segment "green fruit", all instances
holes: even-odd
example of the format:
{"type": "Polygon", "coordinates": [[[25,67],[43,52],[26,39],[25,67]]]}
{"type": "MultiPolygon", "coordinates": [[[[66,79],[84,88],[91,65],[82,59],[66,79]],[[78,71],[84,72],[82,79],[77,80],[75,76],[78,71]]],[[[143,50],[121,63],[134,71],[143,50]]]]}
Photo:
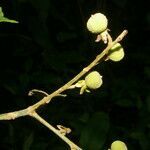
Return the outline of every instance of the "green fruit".
{"type": "Polygon", "coordinates": [[[88,19],[87,24],[87,28],[90,32],[95,33],[100,33],[107,29],[108,21],[106,17],[106,16],[101,13],[98,13],[91,15],[92,16],[88,19]]]}
{"type": "Polygon", "coordinates": [[[113,61],[119,61],[123,59],[124,55],[124,50],[120,43],[115,44],[109,51],[108,54],[108,58],[113,61]]]}
{"type": "Polygon", "coordinates": [[[111,145],[111,150],[127,150],[127,147],[125,143],[121,141],[114,141],[111,145]]]}
{"type": "Polygon", "coordinates": [[[90,89],[95,89],[99,88],[102,84],[103,83],[102,80],[102,76],[96,71],[94,71],[90,73],[85,77],[85,82],[86,86],[90,89]]]}

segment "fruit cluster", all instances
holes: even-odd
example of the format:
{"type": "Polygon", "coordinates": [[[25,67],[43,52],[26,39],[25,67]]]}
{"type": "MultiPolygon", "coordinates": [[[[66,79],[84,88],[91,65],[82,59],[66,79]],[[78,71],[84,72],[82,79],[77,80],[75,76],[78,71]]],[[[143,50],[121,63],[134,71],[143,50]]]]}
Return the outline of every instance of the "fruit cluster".
{"type": "MultiPolygon", "coordinates": [[[[91,16],[87,22],[87,28],[91,33],[98,34],[98,37],[105,43],[107,43],[108,39],[108,27],[107,29],[108,24],[108,20],[105,15],[104,15],[101,13],[97,13],[92,15],[91,16]]],[[[78,81],[75,85],[71,85],[73,86],[69,88],[73,88],[77,87],[82,89],[80,89],[80,94],[83,94],[86,90],[86,92],[90,92],[90,90],[94,90],[100,88],[103,82],[102,80],[102,76],[97,71],[93,71],[87,75],[84,80],[82,80],[78,81]]],[[[123,59],[124,55],[124,50],[120,43],[117,43],[113,46],[112,46],[106,55],[107,55],[106,60],[111,60],[117,62],[123,59]]],[[[99,39],[96,41],[100,41],[99,39]]]]}
{"type": "MultiPolygon", "coordinates": [[[[107,37],[108,31],[107,33],[108,29],[107,27],[108,25],[108,20],[105,15],[104,15],[101,13],[98,13],[91,15],[92,16],[88,19],[87,24],[87,29],[91,32],[95,34],[99,34],[100,38],[105,42],[103,43],[107,43],[108,38],[107,40],[108,35],[107,37]]],[[[108,59],[109,59],[116,62],[122,60],[124,56],[124,50],[120,43],[118,43],[114,45],[110,50],[108,54],[107,60],[108,59]]]]}

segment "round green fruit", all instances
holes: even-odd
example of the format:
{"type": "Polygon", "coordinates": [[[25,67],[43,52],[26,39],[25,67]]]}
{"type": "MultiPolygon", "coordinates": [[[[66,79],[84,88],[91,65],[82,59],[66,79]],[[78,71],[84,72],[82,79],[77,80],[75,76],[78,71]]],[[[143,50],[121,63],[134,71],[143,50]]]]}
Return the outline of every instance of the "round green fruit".
{"type": "Polygon", "coordinates": [[[86,86],[90,89],[95,89],[99,88],[102,84],[103,83],[102,80],[102,76],[96,71],[94,71],[90,73],[85,77],[85,82],[86,86]]]}
{"type": "Polygon", "coordinates": [[[113,61],[118,61],[122,60],[125,54],[124,55],[124,50],[120,43],[115,44],[109,51],[108,54],[108,58],[113,61]]]}
{"type": "Polygon", "coordinates": [[[106,17],[106,16],[101,13],[98,13],[91,15],[92,16],[88,19],[87,24],[87,28],[90,32],[94,33],[98,33],[97,34],[102,32],[106,30],[107,29],[108,21],[106,17]]]}
{"type": "Polygon", "coordinates": [[[121,141],[114,141],[111,145],[111,150],[127,150],[127,147],[125,143],[121,141]]]}

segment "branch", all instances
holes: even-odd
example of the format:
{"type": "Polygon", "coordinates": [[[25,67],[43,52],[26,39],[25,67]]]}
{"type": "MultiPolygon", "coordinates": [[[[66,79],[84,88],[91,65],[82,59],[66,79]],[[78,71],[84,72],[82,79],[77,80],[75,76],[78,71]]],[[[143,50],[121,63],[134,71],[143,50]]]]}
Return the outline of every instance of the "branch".
{"type": "Polygon", "coordinates": [[[1,114],[0,115],[0,120],[11,120],[24,116],[30,116],[36,119],[52,131],[68,144],[70,146],[71,150],[81,150],[81,148],[80,148],[66,137],[65,135],[61,134],[61,132],[60,131],[56,129],[52,126],[36,113],[36,109],[37,109],[41,106],[50,102],[52,99],[53,98],[57,96],[65,96],[67,95],[62,95],[61,93],[68,89],[72,84],[76,82],[84,75],[95,66],[96,66],[108,52],[112,46],[113,46],[117,43],[121,41],[126,35],[127,34],[127,30],[124,30],[113,42],[111,36],[110,37],[109,32],[107,36],[108,40],[108,44],[106,48],[98,55],[96,57],[93,61],[78,74],[76,76],[63,86],[49,95],[43,91],[34,89],[35,90],[31,90],[29,94],[33,94],[33,93],[37,92],[41,93],[45,95],[45,97],[38,102],[28,107],[28,108],[17,111],[1,114]]]}
{"type": "Polygon", "coordinates": [[[0,120],[13,120],[20,117],[28,115],[28,108],[24,109],[12,112],[1,114],[0,115],[0,120]]]}
{"type": "Polygon", "coordinates": [[[109,39],[108,46],[98,55],[97,55],[96,59],[93,61],[86,67],[77,75],[71,80],[63,86],[51,94],[46,97],[43,98],[43,99],[32,106],[34,110],[41,106],[42,105],[46,103],[49,103],[52,98],[66,90],[74,83],[77,81],[85,74],[95,66],[96,66],[103,57],[107,54],[111,47],[115,45],[115,44],[119,42],[127,35],[128,31],[126,30],[125,30],[114,40],[116,41],[111,42],[112,40],[111,36],[108,33],[108,41],[109,39]]]}
{"type": "Polygon", "coordinates": [[[71,150],[83,150],[71,141],[63,134],[60,132],[61,131],[55,128],[50,124],[46,121],[34,111],[35,112],[33,112],[29,115],[34,118],[44,125],[45,126],[50,130],[52,131],[64,141],[70,146],[71,150]]]}

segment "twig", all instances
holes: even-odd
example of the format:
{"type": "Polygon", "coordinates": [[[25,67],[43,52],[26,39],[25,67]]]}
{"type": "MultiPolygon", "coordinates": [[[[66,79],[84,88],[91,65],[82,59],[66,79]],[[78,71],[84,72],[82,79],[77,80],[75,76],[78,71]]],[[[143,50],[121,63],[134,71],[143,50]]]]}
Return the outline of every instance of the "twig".
{"type": "Polygon", "coordinates": [[[44,95],[48,96],[49,94],[44,91],[36,89],[33,89],[28,92],[28,96],[31,96],[35,94],[36,93],[42,93],[44,95]]]}
{"type": "MultiPolygon", "coordinates": [[[[121,41],[126,35],[128,33],[127,30],[124,30],[116,39],[115,41],[112,41],[111,37],[108,33],[108,46],[98,55],[97,56],[94,61],[93,61],[86,67],[77,75],[71,80],[63,86],[49,95],[48,95],[38,102],[33,105],[30,106],[30,110],[33,111],[40,107],[42,105],[49,103],[52,99],[54,97],[59,95],[64,91],[68,89],[71,85],[77,81],[85,74],[95,66],[96,66],[101,59],[107,54],[110,48],[116,44],[116,43],[121,41]]],[[[5,118],[8,118],[7,113],[4,115],[3,113],[3,118],[1,119],[1,114],[0,116],[0,120],[9,120],[4,118],[6,117],[5,116],[7,117],[5,118]]],[[[19,115],[19,113],[21,113],[21,109],[20,111],[15,115],[19,115]]],[[[19,117],[17,116],[16,116],[17,119],[19,117]]],[[[12,119],[15,119],[15,116],[14,118],[12,119]]],[[[13,113],[12,111],[11,113],[13,113]]],[[[26,115],[28,115],[27,113],[26,115]]]]}
{"type": "Polygon", "coordinates": [[[70,146],[71,150],[81,150],[81,148],[80,148],[66,137],[67,136],[63,135],[56,129],[47,122],[35,112],[39,107],[50,102],[51,101],[53,97],[60,96],[66,96],[61,94],[61,93],[68,89],[72,84],[76,82],[84,75],[95,66],[96,66],[103,57],[107,54],[111,47],[115,45],[116,43],[121,41],[126,35],[127,34],[127,30],[124,30],[116,39],[115,41],[112,41],[112,39],[108,32],[108,44],[106,48],[98,55],[97,56],[90,64],[86,67],[77,75],[67,83],[63,86],[49,95],[46,92],[38,90],[32,90],[32,92],[39,92],[47,96],[45,96],[45,97],[38,102],[28,107],[28,108],[17,111],[1,114],[0,115],[0,120],[10,120],[15,119],[19,117],[26,116],[31,116],[35,118],[44,125],[52,131],[68,144],[70,146]]]}
{"type": "MultiPolygon", "coordinates": [[[[110,43],[111,42],[108,42],[108,46],[98,55],[97,56],[95,60],[90,64],[86,67],[77,75],[71,80],[63,86],[51,94],[44,98],[40,101],[38,102],[34,105],[33,106],[34,110],[38,108],[40,106],[46,103],[54,97],[56,96],[54,95],[57,95],[68,89],[71,85],[77,81],[85,74],[95,66],[96,66],[101,59],[107,54],[110,48],[116,44],[116,43],[121,41],[126,35],[128,33],[127,30],[124,30],[116,39],[116,40],[110,43]]],[[[113,40],[109,38],[111,37],[108,33],[108,40],[113,40]]]]}
{"type": "Polygon", "coordinates": [[[83,150],[75,144],[70,140],[63,134],[61,134],[60,130],[59,130],[55,128],[50,124],[46,121],[40,116],[35,112],[31,112],[33,113],[30,113],[30,116],[34,118],[44,125],[45,126],[50,130],[52,131],[64,141],[69,145],[71,149],[79,150],[83,150]]]}

